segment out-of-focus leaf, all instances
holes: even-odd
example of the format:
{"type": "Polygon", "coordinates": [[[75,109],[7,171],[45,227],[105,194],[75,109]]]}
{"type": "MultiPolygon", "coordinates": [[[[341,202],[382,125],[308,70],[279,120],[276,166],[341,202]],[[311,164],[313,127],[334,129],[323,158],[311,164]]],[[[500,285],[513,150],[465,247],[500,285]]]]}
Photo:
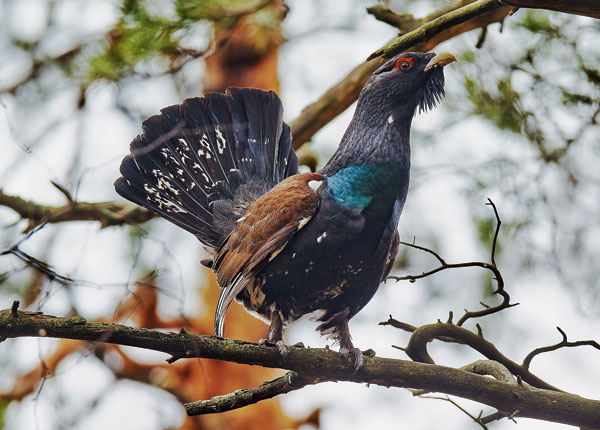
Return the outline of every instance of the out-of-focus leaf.
{"type": "Polygon", "coordinates": [[[549,34],[554,35],[557,31],[556,27],[551,24],[548,13],[544,11],[534,10],[526,10],[524,17],[518,26],[525,28],[534,33],[545,33],[549,34]]]}
{"type": "Polygon", "coordinates": [[[502,79],[497,84],[497,94],[493,94],[483,88],[474,80],[467,77],[465,80],[465,87],[468,93],[468,97],[473,105],[473,113],[481,115],[495,123],[497,127],[517,133],[520,132],[523,120],[523,115],[518,106],[519,98],[519,94],[513,90],[508,78],[502,79]]]}

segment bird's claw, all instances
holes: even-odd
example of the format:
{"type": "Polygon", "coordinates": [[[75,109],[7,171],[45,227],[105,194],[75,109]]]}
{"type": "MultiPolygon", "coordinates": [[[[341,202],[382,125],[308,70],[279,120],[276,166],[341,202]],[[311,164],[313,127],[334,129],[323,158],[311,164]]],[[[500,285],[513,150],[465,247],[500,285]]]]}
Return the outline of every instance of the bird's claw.
{"type": "Polygon", "coordinates": [[[281,340],[279,340],[273,343],[268,340],[263,338],[259,340],[258,344],[262,346],[276,346],[283,360],[285,361],[289,358],[290,352],[290,347],[287,345],[281,340]]]}
{"type": "Polygon", "coordinates": [[[346,359],[348,359],[350,354],[354,356],[354,370],[353,374],[356,374],[364,365],[364,356],[361,350],[355,347],[349,348],[340,348],[340,354],[346,359]]]}

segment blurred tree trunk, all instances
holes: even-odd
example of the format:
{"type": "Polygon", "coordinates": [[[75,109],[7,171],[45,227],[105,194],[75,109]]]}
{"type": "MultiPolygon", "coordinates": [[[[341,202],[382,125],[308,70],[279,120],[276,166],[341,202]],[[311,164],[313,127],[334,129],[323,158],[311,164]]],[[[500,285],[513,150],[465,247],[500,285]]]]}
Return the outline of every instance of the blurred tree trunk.
{"type": "Polygon", "coordinates": [[[254,13],[244,16],[231,26],[218,23],[214,23],[214,40],[215,52],[206,58],[206,70],[203,81],[205,92],[214,91],[222,91],[231,86],[260,88],[279,92],[279,80],[277,71],[278,59],[278,49],[283,41],[281,22],[286,16],[288,9],[284,2],[277,0],[254,13]]]}

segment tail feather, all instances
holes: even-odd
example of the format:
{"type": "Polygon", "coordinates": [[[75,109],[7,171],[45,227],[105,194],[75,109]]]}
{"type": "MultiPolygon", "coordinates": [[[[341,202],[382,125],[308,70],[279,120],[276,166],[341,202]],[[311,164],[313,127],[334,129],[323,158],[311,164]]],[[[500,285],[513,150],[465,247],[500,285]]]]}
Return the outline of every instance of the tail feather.
{"type": "Polygon", "coordinates": [[[124,197],[151,210],[195,235],[205,244],[216,248],[231,231],[236,221],[253,201],[286,177],[297,173],[299,163],[291,145],[291,133],[288,125],[282,122],[282,105],[276,94],[271,91],[231,88],[225,94],[211,93],[162,110],[160,115],[154,116],[143,122],[143,133],[131,142],[131,153],[122,161],[121,170],[122,177],[115,182],[116,191],[124,197]]]}

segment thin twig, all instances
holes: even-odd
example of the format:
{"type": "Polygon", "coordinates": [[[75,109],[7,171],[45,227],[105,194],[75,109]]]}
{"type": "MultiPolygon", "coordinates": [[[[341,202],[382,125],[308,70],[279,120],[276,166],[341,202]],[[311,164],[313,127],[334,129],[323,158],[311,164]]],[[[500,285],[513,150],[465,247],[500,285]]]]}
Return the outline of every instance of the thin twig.
{"type": "Polygon", "coordinates": [[[388,279],[399,281],[406,280],[412,282],[427,277],[444,270],[451,269],[473,267],[480,267],[492,272],[497,283],[497,288],[493,293],[503,296],[502,302],[496,306],[490,306],[486,304],[482,304],[484,309],[477,311],[466,311],[456,324],[461,327],[469,318],[476,318],[492,314],[511,307],[518,305],[518,303],[510,303],[510,295],[504,290],[504,281],[500,271],[496,265],[495,256],[498,236],[500,231],[501,221],[496,206],[489,197],[486,205],[490,205],[493,209],[497,222],[491,250],[491,263],[482,262],[448,263],[436,252],[428,248],[411,243],[405,242],[399,242],[400,244],[427,252],[433,255],[440,263],[439,267],[417,275],[395,276],[388,276],[388,279]]]}
{"type": "Polygon", "coordinates": [[[285,375],[274,380],[264,382],[257,387],[248,389],[241,389],[225,395],[215,396],[208,400],[200,400],[184,404],[188,416],[199,415],[224,412],[240,408],[267,399],[296,390],[300,389],[308,385],[317,383],[316,379],[308,379],[301,376],[294,372],[287,372],[285,375]]]}
{"type": "Polygon", "coordinates": [[[568,347],[591,346],[599,350],[600,350],[600,344],[593,340],[587,340],[571,342],[568,341],[566,333],[559,327],[556,327],[562,337],[562,340],[556,344],[550,346],[538,348],[534,350],[527,355],[523,361],[522,366],[527,369],[530,367],[531,362],[535,356],[544,353],[557,350],[561,348],[568,347]]]}
{"type": "Polygon", "coordinates": [[[478,417],[476,417],[468,412],[467,410],[462,407],[456,402],[451,399],[447,396],[443,397],[437,396],[426,396],[422,395],[421,398],[433,399],[447,401],[454,405],[456,407],[468,416],[482,428],[486,430],[488,430],[488,428],[481,420],[481,412],[478,417]]]}

